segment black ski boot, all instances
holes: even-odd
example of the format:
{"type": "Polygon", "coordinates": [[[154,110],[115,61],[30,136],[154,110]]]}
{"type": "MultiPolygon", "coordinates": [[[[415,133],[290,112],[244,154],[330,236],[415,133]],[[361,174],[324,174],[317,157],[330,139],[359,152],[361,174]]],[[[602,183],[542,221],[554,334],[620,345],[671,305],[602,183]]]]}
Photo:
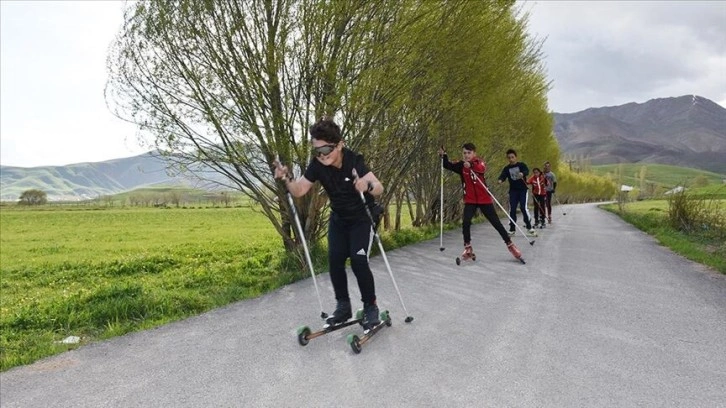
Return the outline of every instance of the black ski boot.
{"type": "Polygon", "coordinates": [[[335,325],[343,323],[350,319],[352,317],[351,304],[349,298],[344,300],[338,300],[336,308],[332,315],[326,319],[326,323],[331,325],[335,325]]]}
{"type": "Polygon", "coordinates": [[[379,309],[375,303],[370,304],[365,304],[363,309],[364,315],[362,325],[366,331],[371,329],[380,324],[379,313],[379,309]]]}

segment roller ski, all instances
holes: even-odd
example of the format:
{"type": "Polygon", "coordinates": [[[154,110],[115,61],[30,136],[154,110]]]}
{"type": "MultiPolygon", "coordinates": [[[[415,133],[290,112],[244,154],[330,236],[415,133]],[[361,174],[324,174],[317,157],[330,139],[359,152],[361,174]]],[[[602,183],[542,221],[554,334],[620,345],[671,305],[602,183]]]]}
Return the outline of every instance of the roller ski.
{"type": "Polygon", "coordinates": [[[509,242],[511,243],[507,244],[507,248],[513,256],[523,264],[526,264],[525,260],[523,259],[521,251],[519,250],[513,242],[509,242]]]}
{"type": "Polygon", "coordinates": [[[352,319],[350,301],[340,301],[337,306],[332,316],[328,317],[321,330],[314,332],[307,326],[300,326],[297,331],[299,344],[303,346],[307,345],[310,340],[355,324],[363,324],[364,318],[364,313],[362,309],[359,309],[356,313],[355,319],[352,319]]]}
{"type": "Polygon", "coordinates": [[[465,244],[464,249],[464,250],[460,256],[456,258],[456,264],[460,266],[463,261],[470,260],[474,261],[476,260],[476,256],[473,252],[472,248],[470,244],[465,244]]]}
{"type": "Polygon", "coordinates": [[[362,346],[384,327],[393,325],[388,311],[386,310],[378,314],[378,308],[374,305],[366,306],[364,313],[364,321],[362,324],[364,329],[363,335],[360,337],[354,334],[350,334],[347,338],[347,342],[355,354],[359,354],[362,350],[362,346]]]}

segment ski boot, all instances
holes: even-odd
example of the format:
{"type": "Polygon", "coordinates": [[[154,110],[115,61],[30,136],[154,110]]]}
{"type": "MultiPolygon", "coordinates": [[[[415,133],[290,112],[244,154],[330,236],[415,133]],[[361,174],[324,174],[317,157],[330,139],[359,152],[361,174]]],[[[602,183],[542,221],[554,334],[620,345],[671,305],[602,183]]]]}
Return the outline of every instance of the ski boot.
{"type": "Polygon", "coordinates": [[[364,304],[363,313],[363,320],[362,325],[364,329],[364,333],[368,331],[379,325],[382,322],[379,318],[379,309],[375,303],[371,303],[369,304],[364,304]]]}
{"type": "Polygon", "coordinates": [[[537,231],[533,228],[530,226],[528,229],[528,233],[530,236],[534,236],[534,237],[538,236],[537,231]]]}
{"type": "Polygon", "coordinates": [[[516,235],[516,230],[510,230],[509,232],[509,236],[513,236],[516,235]]]}
{"type": "Polygon", "coordinates": [[[349,298],[344,300],[338,300],[336,308],[332,315],[326,319],[326,324],[333,326],[341,324],[347,321],[352,318],[351,304],[349,298]]]}
{"type": "Polygon", "coordinates": [[[522,257],[522,253],[521,252],[516,246],[513,242],[511,242],[507,244],[507,248],[513,256],[523,264],[525,264],[526,263],[522,257]]]}
{"type": "Polygon", "coordinates": [[[465,244],[464,249],[464,250],[461,255],[461,256],[456,258],[456,265],[460,265],[462,261],[465,261],[470,259],[474,262],[476,260],[476,256],[473,252],[473,250],[470,244],[465,244]]]}

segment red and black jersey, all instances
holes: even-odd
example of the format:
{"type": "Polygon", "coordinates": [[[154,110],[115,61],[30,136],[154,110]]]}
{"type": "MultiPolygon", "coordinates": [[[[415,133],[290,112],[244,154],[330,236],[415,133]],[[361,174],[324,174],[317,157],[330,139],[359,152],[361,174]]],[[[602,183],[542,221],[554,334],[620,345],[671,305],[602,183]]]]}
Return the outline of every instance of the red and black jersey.
{"type": "Polygon", "coordinates": [[[449,161],[447,155],[444,154],[442,159],[444,168],[459,174],[461,178],[464,192],[464,204],[491,204],[493,201],[490,195],[484,185],[485,181],[484,174],[486,170],[486,164],[479,158],[474,158],[470,163],[472,167],[466,168],[463,161],[458,161],[453,163],[449,161]]]}

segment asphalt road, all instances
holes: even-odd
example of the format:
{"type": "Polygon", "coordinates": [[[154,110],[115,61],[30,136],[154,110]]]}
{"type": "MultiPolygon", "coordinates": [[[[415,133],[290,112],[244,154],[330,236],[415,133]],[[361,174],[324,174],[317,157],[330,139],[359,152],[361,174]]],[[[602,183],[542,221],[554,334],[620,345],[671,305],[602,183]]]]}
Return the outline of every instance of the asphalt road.
{"type": "MultiPolygon", "coordinates": [[[[473,227],[473,242],[478,260],[457,266],[454,261],[462,249],[460,230],[444,234],[445,251],[439,251],[439,238],[387,253],[407,308],[416,319],[408,325],[381,256],[372,259],[380,306],[390,310],[394,323],[365,344],[361,354],[354,354],[345,341],[347,334],[361,332],[356,325],[310,341],[304,348],[297,344],[295,328],[306,323],[315,330],[321,323],[312,280],[307,279],[260,298],[241,302],[166,326],[97,343],[0,374],[0,405],[5,408],[20,407],[369,407],[726,407],[726,277],[675,255],[617,217],[591,205],[571,205],[564,216],[556,210],[553,226],[541,231],[533,247],[522,237],[515,238],[528,263],[524,266],[512,258],[491,226],[485,223],[473,227]]],[[[332,290],[326,273],[318,279],[328,313],[333,309],[332,290]]],[[[351,275],[351,297],[359,295],[351,275]]]]}

